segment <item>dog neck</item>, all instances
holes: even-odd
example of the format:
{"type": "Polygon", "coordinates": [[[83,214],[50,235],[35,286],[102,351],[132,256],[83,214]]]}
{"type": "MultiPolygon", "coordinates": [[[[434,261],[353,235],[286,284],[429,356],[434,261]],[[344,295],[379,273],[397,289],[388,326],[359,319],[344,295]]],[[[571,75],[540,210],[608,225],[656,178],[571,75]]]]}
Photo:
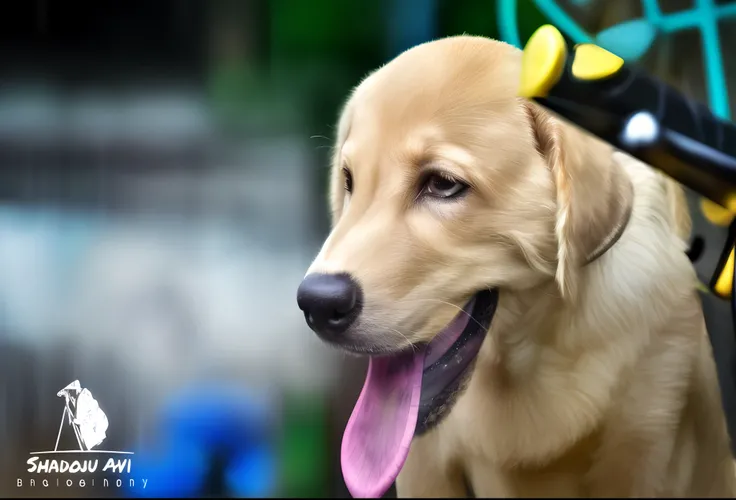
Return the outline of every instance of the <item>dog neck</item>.
{"type": "MultiPolygon", "coordinates": [[[[568,310],[569,304],[556,293],[555,285],[549,281],[536,287],[522,291],[502,290],[501,297],[504,307],[498,311],[484,346],[480,354],[479,364],[481,369],[489,370],[493,375],[493,379],[501,385],[524,374],[531,372],[535,356],[529,354],[540,345],[554,340],[558,323],[568,310]]],[[[619,190],[609,196],[609,215],[611,219],[610,231],[586,257],[581,264],[585,267],[601,258],[618,243],[632,220],[634,200],[634,187],[622,169],[615,174],[622,176],[619,190]]]]}

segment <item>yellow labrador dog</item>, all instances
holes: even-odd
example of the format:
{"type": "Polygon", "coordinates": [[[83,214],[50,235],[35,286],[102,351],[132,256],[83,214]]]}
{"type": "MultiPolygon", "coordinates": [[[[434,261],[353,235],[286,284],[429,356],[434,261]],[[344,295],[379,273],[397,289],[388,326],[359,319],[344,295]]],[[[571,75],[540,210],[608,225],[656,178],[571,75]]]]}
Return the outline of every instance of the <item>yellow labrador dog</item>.
{"type": "Polygon", "coordinates": [[[457,36],[414,47],[366,78],[351,95],[340,118],[331,181],[333,228],[300,287],[296,297],[309,325],[321,338],[347,352],[370,356],[369,373],[342,442],[342,469],[353,496],[381,496],[395,480],[400,497],[531,497],[548,496],[595,497],[735,496],[736,482],[712,354],[696,289],[696,274],[684,252],[691,224],[682,190],[661,174],[515,96],[520,77],[521,51],[488,38],[457,36]]]}

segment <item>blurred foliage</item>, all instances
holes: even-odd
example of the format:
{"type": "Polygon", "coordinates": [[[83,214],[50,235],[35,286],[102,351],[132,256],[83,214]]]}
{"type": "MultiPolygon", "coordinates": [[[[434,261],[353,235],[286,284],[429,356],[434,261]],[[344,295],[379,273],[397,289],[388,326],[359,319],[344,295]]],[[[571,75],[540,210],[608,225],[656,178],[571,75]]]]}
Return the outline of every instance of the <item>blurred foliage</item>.
{"type": "Polygon", "coordinates": [[[467,33],[467,34],[488,36],[494,38],[498,37],[495,2],[491,2],[484,0],[459,0],[455,2],[444,0],[440,2],[440,36],[467,33]]]}
{"type": "Polygon", "coordinates": [[[274,54],[293,60],[299,58],[311,59],[317,54],[342,57],[362,51],[381,50],[382,38],[383,4],[379,3],[374,4],[328,0],[312,0],[305,2],[298,0],[270,0],[271,41],[274,54]]]}
{"type": "MultiPolygon", "coordinates": [[[[441,11],[440,15],[441,23],[439,37],[455,35],[463,33],[488,37],[500,40],[498,25],[497,8],[496,2],[492,0],[441,0],[440,5],[441,11]]],[[[532,0],[517,0],[518,23],[519,31],[522,41],[526,41],[538,27],[547,22],[545,18],[537,8],[532,0]]]]}
{"type": "Polygon", "coordinates": [[[327,403],[321,394],[291,393],[284,398],[281,456],[281,467],[282,479],[280,483],[280,494],[287,497],[323,498],[330,496],[328,480],[330,473],[334,468],[330,467],[328,447],[329,442],[326,424],[329,420],[327,416],[327,403]]]}

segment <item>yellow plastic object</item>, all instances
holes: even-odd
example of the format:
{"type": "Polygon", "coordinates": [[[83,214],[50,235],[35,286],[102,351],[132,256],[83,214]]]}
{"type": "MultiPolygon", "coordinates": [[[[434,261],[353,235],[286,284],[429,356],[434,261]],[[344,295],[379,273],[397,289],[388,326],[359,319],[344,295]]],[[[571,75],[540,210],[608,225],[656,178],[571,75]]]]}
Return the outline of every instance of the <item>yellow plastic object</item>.
{"type": "Polygon", "coordinates": [[[727,203],[728,209],[705,198],[700,201],[700,207],[704,217],[713,225],[724,227],[729,225],[733,219],[736,212],[736,199],[729,199],[727,203]]]}
{"type": "Polygon", "coordinates": [[[713,289],[714,293],[718,296],[725,299],[731,299],[734,268],[734,249],[732,248],[725,264],[722,269],[721,269],[713,289]]]}
{"type": "Polygon", "coordinates": [[[587,81],[603,79],[612,76],[622,68],[624,64],[624,60],[618,56],[596,45],[590,44],[580,44],[575,47],[571,71],[573,76],[578,79],[587,81]]]}
{"type": "Polygon", "coordinates": [[[525,46],[522,56],[521,83],[519,95],[526,98],[545,97],[550,90],[559,80],[562,74],[567,56],[567,49],[565,41],[562,35],[554,26],[547,24],[537,29],[525,46]]]}

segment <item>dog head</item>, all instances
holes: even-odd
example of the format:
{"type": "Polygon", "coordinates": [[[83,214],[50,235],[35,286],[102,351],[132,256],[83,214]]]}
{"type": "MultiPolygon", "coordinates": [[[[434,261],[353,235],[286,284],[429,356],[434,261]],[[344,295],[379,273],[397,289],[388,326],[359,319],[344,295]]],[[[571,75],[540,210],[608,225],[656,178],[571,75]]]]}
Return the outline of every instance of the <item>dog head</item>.
{"type": "Polygon", "coordinates": [[[507,44],[479,37],[460,36],[423,44],[407,51],[365,79],[352,93],[341,114],[333,157],[330,188],[333,228],[308,272],[300,290],[300,303],[312,328],[325,339],[347,350],[375,354],[398,352],[410,346],[429,342],[477,292],[492,289],[520,291],[552,282],[564,300],[575,301],[580,268],[603,251],[625,223],[633,191],[627,176],[614,164],[610,147],[516,96],[520,74],[521,52],[507,44]]]}

